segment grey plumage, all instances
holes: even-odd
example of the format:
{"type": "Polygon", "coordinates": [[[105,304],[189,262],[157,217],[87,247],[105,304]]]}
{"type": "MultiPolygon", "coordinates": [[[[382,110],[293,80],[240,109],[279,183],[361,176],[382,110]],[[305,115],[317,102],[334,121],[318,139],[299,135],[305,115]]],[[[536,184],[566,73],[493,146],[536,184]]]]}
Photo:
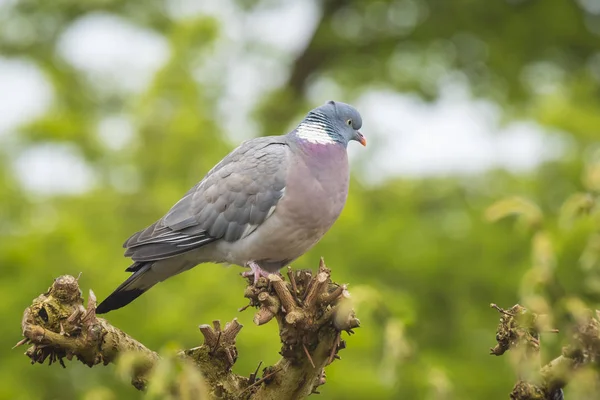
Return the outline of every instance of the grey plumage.
{"type": "Polygon", "coordinates": [[[280,137],[266,137],[245,142],[210,171],[205,178],[191,189],[187,193],[164,217],[144,230],[132,235],[123,246],[127,248],[125,255],[136,261],[155,261],[187,252],[192,248],[207,244],[219,239],[231,242],[238,240],[252,233],[266,218],[283,194],[285,183],[286,146],[280,137]]]}
{"type": "Polygon", "coordinates": [[[131,236],[124,244],[125,252],[134,262],[127,270],[134,273],[97,307],[97,313],[103,313],[124,306],[159,282],[204,262],[230,263],[273,272],[300,256],[318,241],[338,217],[346,200],[349,177],[346,147],[351,139],[365,144],[364,138],[358,131],[362,124],[359,113],[353,108],[343,103],[329,102],[310,112],[297,128],[287,135],[257,138],[246,141],[222,160],[157,222],[131,236]]]}

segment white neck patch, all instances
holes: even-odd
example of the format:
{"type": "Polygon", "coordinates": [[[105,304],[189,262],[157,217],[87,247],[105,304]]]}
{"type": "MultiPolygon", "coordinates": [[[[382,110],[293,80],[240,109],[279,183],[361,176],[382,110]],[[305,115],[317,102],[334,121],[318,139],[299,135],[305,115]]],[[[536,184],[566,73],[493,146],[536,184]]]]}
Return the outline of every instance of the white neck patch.
{"type": "Polygon", "coordinates": [[[337,142],[327,133],[325,124],[317,122],[302,122],[297,128],[297,136],[302,139],[315,144],[334,144],[337,142]]]}

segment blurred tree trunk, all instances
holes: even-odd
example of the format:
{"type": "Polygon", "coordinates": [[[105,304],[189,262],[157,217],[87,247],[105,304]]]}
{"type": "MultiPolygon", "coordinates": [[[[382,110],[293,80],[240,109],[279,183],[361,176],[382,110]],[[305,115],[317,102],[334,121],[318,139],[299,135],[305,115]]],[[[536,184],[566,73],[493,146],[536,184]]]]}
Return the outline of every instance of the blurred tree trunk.
{"type": "Polygon", "coordinates": [[[492,355],[500,356],[509,350],[516,353],[516,360],[518,360],[518,380],[509,396],[513,400],[563,400],[563,389],[577,372],[585,367],[600,368],[600,311],[581,310],[581,315],[573,331],[569,345],[563,348],[561,355],[542,367],[540,363],[541,333],[555,333],[559,331],[548,327],[547,316],[536,314],[518,304],[507,310],[492,304],[491,306],[502,314],[496,335],[497,345],[490,350],[492,355]]]}

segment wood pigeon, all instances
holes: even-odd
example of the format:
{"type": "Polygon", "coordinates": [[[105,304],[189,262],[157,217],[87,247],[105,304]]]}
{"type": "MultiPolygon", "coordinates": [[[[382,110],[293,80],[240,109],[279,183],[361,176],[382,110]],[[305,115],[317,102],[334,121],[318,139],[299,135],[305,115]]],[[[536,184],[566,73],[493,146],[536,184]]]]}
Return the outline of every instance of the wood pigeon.
{"type": "Polygon", "coordinates": [[[234,264],[251,268],[243,275],[258,278],[277,271],[302,255],[320,240],[339,216],[346,201],[349,183],[349,169],[346,147],[351,140],[366,145],[365,137],[358,131],[362,125],[362,118],[356,109],[345,103],[331,101],[310,111],[297,127],[286,135],[255,138],[244,142],[208,172],[204,178],[187,192],[162,218],[148,227],[132,235],[124,244],[125,254],[135,262],[126,269],[133,274],[98,306],[96,312],[103,313],[125,306],[159,282],[206,262],[234,264]]]}

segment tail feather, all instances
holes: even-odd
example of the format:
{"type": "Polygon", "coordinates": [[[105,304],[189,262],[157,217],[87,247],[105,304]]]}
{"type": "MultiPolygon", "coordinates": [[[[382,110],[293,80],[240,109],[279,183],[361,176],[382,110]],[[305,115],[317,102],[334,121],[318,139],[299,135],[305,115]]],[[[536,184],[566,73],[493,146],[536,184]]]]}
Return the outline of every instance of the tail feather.
{"type": "Polygon", "coordinates": [[[130,303],[161,280],[157,279],[151,268],[153,263],[134,263],[131,267],[135,266],[134,273],[100,304],[96,309],[96,314],[102,314],[122,307],[130,303]]]}

